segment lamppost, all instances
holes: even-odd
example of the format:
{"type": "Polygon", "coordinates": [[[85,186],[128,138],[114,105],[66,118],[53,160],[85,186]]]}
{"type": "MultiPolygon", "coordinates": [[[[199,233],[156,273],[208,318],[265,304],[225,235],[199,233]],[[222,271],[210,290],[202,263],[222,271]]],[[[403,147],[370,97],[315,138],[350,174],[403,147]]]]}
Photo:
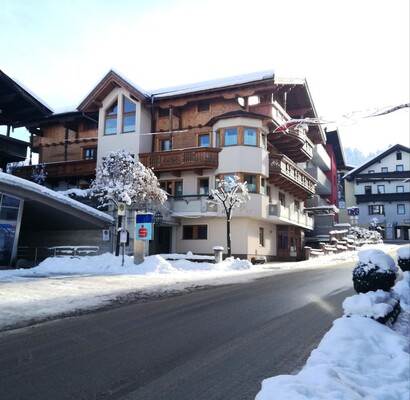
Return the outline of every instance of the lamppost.
{"type": "Polygon", "coordinates": [[[154,214],[154,222],[156,225],[160,225],[162,223],[163,217],[162,213],[158,211],[154,214]]]}

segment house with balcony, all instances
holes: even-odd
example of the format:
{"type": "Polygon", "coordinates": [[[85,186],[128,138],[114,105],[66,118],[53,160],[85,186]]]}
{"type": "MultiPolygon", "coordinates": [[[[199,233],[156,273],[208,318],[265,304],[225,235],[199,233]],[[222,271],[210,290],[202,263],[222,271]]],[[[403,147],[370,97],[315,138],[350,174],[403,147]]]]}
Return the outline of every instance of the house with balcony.
{"type": "MultiPolygon", "coordinates": [[[[321,126],[292,122],[318,118],[306,80],[276,76],[272,71],[268,71],[165,89],[145,91],[112,69],[84,99],[76,110],[30,121],[27,127],[33,135],[33,146],[39,153],[39,162],[44,163],[47,176],[46,184],[59,190],[75,187],[87,187],[97,164],[104,162],[104,157],[110,150],[125,149],[146,166],[153,169],[162,187],[168,194],[168,201],[159,210],[146,205],[145,210],[162,213],[162,223],[155,226],[155,238],[150,244],[150,253],[189,252],[211,254],[214,246],[225,245],[226,219],[221,207],[212,207],[207,201],[210,189],[215,187],[216,179],[227,179],[235,174],[248,183],[250,201],[234,212],[232,223],[232,253],[239,257],[265,256],[269,260],[279,259],[294,260],[303,258],[304,235],[313,229],[313,217],[305,211],[305,201],[316,194],[318,183],[325,188],[327,183],[319,170],[323,165],[309,164],[316,153],[324,155],[321,149],[327,139],[321,126]]],[[[132,240],[133,220],[131,211],[127,219],[132,240]]]]}
{"type": "Polygon", "coordinates": [[[377,226],[384,234],[384,239],[390,240],[394,239],[409,240],[410,226],[410,148],[399,144],[390,147],[367,162],[345,174],[345,181],[354,184],[354,193],[356,205],[360,211],[356,223],[364,227],[377,226]]]}
{"type": "Polygon", "coordinates": [[[188,252],[211,254],[213,246],[225,244],[226,221],[223,210],[208,203],[209,190],[215,186],[216,179],[227,179],[235,174],[247,182],[250,192],[250,201],[235,212],[232,222],[232,252],[235,256],[250,258],[255,255],[265,256],[269,259],[302,259],[305,232],[313,228],[313,220],[304,210],[304,201],[315,194],[317,180],[297,164],[312,159],[315,146],[324,143],[325,137],[320,126],[286,128],[286,123],[293,119],[317,117],[306,81],[276,77],[272,71],[252,74],[154,91],[144,91],[114,71],[110,71],[79,105],[78,110],[83,114],[98,113],[98,144],[97,163],[103,162],[104,155],[112,149],[125,148],[147,167],[152,168],[157,176],[161,186],[168,194],[168,202],[158,210],[163,215],[162,224],[155,226],[155,239],[151,245],[151,253],[188,252]]]}

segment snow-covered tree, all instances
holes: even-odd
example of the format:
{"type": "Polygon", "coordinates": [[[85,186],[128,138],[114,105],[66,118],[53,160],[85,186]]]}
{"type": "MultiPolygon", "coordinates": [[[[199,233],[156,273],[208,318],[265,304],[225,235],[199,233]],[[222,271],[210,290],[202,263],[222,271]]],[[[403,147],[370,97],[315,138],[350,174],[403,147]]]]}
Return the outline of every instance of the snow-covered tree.
{"type": "Polygon", "coordinates": [[[117,208],[119,203],[125,203],[128,205],[141,205],[147,202],[152,202],[160,205],[166,201],[166,194],[159,186],[159,182],[151,169],[147,168],[139,162],[136,162],[132,155],[128,151],[122,150],[118,150],[109,152],[97,169],[95,179],[92,183],[90,190],[90,196],[95,197],[103,204],[111,200],[117,208]]]}
{"type": "Polygon", "coordinates": [[[238,207],[242,204],[246,203],[249,199],[247,182],[240,183],[238,176],[234,175],[233,177],[229,177],[225,180],[216,179],[216,189],[211,189],[209,199],[209,203],[217,205],[220,204],[222,205],[226,214],[227,224],[227,256],[231,257],[231,233],[230,224],[234,208],[238,207]]]}

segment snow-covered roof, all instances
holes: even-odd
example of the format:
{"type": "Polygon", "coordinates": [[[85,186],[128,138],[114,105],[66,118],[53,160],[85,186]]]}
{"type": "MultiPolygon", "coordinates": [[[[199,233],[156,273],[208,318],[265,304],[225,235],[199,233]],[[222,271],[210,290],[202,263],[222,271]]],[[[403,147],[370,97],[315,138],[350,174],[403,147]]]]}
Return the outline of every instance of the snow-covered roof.
{"type": "Polygon", "coordinates": [[[361,165],[353,169],[344,175],[344,179],[349,178],[347,177],[352,177],[356,174],[361,172],[362,171],[366,168],[372,165],[381,160],[393,152],[400,150],[401,151],[410,152],[410,148],[407,147],[400,144],[396,144],[396,145],[390,147],[384,151],[380,153],[371,159],[367,161],[361,165]]]}
{"type": "Polygon", "coordinates": [[[150,91],[155,98],[160,98],[172,96],[177,96],[185,94],[221,88],[265,80],[273,80],[274,76],[274,71],[270,70],[257,72],[247,74],[222,78],[206,81],[188,84],[180,86],[153,90],[150,91]]]}
{"type": "Polygon", "coordinates": [[[28,200],[42,203],[43,209],[55,209],[69,215],[75,216],[95,226],[101,226],[113,224],[114,219],[105,213],[77,201],[63,194],[47,188],[30,181],[8,174],[0,172],[0,192],[28,200]]]}

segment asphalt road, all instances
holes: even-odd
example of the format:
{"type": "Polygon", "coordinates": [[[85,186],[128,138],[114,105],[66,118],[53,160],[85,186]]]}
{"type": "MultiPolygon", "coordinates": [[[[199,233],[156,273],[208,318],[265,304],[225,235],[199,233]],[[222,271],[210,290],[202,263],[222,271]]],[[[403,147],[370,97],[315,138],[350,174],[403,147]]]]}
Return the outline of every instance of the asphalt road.
{"type": "Polygon", "coordinates": [[[137,302],[86,315],[59,320],[0,334],[0,400],[126,399],[161,400],[229,400],[254,399],[264,378],[282,374],[295,373],[305,362],[311,352],[330,328],[334,320],[342,315],[341,302],[353,293],[351,279],[353,263],[335,267],[277,273],[254,282],[214,287],[146,302],[137,302]]]}

